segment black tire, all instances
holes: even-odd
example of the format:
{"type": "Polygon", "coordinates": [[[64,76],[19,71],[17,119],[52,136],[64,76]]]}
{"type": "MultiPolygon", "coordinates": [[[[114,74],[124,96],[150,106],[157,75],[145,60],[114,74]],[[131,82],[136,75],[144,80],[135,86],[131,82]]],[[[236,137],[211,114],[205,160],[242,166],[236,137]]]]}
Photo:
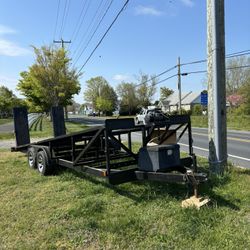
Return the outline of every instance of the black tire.
{"type": "Polygon", "coordinates": [[[52,165],[49,160],[48,157],[47,153],[43,150],[42,150],[37,153],[37,166],[38,172],[42,175],[48,175],[52,173],[52,165]]]}
{"type": "Polygon", "coordinates": [[[37,163],[36,165],[37,160],[36,151],[34,147],[29,147],[27,152],[28,164],[30,168],[35,169],[37,168],[37,163]]]}

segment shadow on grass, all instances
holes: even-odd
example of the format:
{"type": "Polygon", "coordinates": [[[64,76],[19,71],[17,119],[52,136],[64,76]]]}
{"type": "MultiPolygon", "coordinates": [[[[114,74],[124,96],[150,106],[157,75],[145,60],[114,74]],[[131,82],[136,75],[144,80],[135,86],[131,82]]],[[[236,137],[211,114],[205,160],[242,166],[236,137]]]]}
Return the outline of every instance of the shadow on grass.
{"type": "MultiPolygon", "coordinates": [[[[75,172],[76,171],[68,169],[58,170],[58,176],[62,175],[66,171],[72,173],[74,178],[76,177],[78,178],[87,180],[94,184],[102,185],[103,186],[114,191],[116,193],[132,200],[136,203],[141,203],[147,201],[153,201],[157,199],[162,199],[171,198],[181,202],[183,199],[187,198],[187,193],[189,196],[193,195],[193,191],[190,191],[190,187],[188,185],[175,183],[167,183],[152,181],[137,181],[131,182],[131,186],[126,186],[126,184],[121,184],[116,186],[108,183],[105,179],[101,179],[87,174],[75,172]]],[[[229,182],[231,178],[227,177],[217,179],[213,177],[213,181],[209,183],[201,184],[199,188],[199,194],[202,196],[208,196],[211,200],[216,202],[217,207],[226,207],[233,210],[239,210],[240,208],[229,200],[217,194],[213,191],[213,187],[223,185],[229,182]]],[[[72,177],[68,179],[73,181],[72,177]]]]}

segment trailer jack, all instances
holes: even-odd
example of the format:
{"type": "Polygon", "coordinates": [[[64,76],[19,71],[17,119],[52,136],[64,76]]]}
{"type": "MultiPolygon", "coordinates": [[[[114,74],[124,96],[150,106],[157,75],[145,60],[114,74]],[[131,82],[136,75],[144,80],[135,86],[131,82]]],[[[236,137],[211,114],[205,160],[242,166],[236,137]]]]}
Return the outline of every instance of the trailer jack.
{"type": "Polygon", "coordinates": [[[198,195],[198,182],[194,175],[194,173],[192,170],[188,170],[186,174],[186,178],[188,182],[192,185],[193,189],[193,196],[190,197],[182,201],[181,205],[183,208],[194,207],[198,209],[198,210],[202,207],[207,205],[212,201],[207,197],[203,197],[198,195]]]}

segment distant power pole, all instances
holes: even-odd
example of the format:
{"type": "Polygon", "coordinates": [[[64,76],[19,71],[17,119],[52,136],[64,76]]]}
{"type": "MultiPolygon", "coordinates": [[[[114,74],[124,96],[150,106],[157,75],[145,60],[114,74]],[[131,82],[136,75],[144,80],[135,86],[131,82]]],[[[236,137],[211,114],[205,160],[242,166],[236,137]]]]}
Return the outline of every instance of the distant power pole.
{"type": "Polygon", "coordinates": [[[61,38],[61,40],[53,40],[53,43],[61,43],[62,48],[64,49],[64,44],[67,43],[71,43],[71,39],[70,41],[66,41],[61,38]]]}
{"type": "Polygon", "coordinates": [[[181,67],[180,62],[180,58],[179,56],[177,61],[178,73],[178,85],[179,101],[178,108],[179,114],[183,113],[181,111],[181,72],[180,65],[181,67]]]}
{"type": "Polygon", "coordinates": [[[227,163],[227,137],[226,114],[226,96],[225,73],[225,39],[224,16],[224,0],[207,0],[207,50],[208,56],[207,60],[208,78],[208,122],[209,144],[209,162],[211,171],[217,174],[223,174],[224,168],[227,163]]]}

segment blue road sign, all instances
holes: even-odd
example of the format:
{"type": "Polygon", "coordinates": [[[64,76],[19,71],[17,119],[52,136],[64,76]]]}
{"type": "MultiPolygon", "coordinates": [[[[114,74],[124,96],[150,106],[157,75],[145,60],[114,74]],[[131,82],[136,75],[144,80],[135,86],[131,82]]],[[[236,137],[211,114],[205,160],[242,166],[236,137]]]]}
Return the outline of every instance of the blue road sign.
{"type": "Polygon", "coordinates": [[[208,96],[207,92],[201,92],[201,105],[207,105],[208,103],[208,96]]]}

